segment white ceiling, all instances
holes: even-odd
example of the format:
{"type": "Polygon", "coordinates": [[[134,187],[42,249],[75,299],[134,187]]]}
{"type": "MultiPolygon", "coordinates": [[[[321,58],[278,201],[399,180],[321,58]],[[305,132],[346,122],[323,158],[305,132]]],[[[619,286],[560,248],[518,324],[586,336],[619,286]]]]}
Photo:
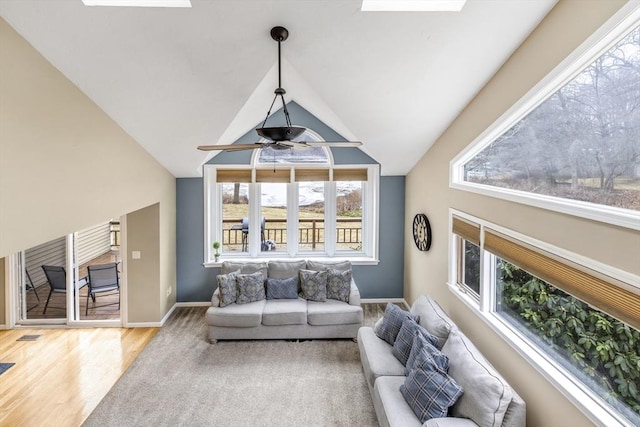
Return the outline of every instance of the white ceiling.
{"type": "Polygon", "coordinates": [[[287,101],[294,100],[347,139],[363,141],[363,150],[382,164],[383,175],[405,175],[553,6],[558,0],[468,0],[462,12],[360,12],[360,0],[192,0],[192,8],[89,7],[78,0],[0,0],[0,15],[177,178],[197,176],[209,154],[195,150],[197,145],[231,143],[264,119],[277,85],[277,44],[268,36],[272,26],[283,25],[291,35],[282,45],[283,65],[282,77],[287,101]]]}

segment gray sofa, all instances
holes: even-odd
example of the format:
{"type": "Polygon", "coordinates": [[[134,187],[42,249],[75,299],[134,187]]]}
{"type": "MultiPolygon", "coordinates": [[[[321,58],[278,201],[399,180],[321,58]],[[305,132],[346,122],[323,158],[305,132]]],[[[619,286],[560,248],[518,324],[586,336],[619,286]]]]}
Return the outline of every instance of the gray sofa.
{"type": "Polygon", "coordinates": [[[370,391],[380,427],[472,427],[476,426],[509,427],[524,427],[526,423],[525,403],[480,353],[476,347],[464,336],[436,302],[426,296],[420,296],[410,309],[411,313],[420,316],[419,325],[423,327],[432,335],[438,338],[438,346],[449,359],[449,374],[464,390],[463,394],[449,410],[449,416],[445,418],[433,418],[422,424],[404,398],[399,389],[405,381],[405,368],[392,353],[392,346],[376,335],[374,329],[380,325],[380,320],[375,327],[362,327],[358,333],[358,342],[364,374],[370,391]]]}
{"type": "MultiPolygon", "coordinates": [[[[244,304],[231,304],[220,308],[220,294],[217,288],[212,297],[212,306],[206,311],[206,320],[208,327],[208,338],[213,344],[219,340],[242,339],[293,339],[356,338],[359,329],[363,323],[363,312],[360,302],[360,293],[352,278],[348,303],[328,298],[325,302],[307,300],[302,298],[261,300],[244,304]]],[[[261,271],[265,277],[283,279],[297,276],[301,269],[316,271],[321,271],[330,268],[343,271],[351,268],[350,262],[323,262],[299,260],[285,261],[253,262],[222,262],[221,275],[239,271],[242,275],[261,271]]]]}

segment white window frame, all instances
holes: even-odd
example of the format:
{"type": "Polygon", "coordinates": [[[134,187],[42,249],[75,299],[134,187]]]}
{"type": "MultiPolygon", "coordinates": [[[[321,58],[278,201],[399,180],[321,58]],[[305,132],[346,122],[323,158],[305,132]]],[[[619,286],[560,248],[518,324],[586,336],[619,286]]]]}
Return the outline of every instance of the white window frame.
{"type": "Polygon", "coordinates": [[[640,212],[632,210],[538,194],[464,181],[464,165],[548,98],[580,73],[606,51],[619,41],[621,36],[640,24],[640,5],[636,2],[629,2],[591,36],[499,118],[450,162],[450,187],[457,189],[538,207],[636,230],[640,230],[640,212]]]}
{"type": "Polygon", "coordinates": [[[640,276],[624,271],[538,240],[454,209],[449,209],[449,255],[448,284],[449,290],[467,306],[495,332],[513,348],[596,425],[607,427],[634,427],[623,419],[599,396],[585,386],[534,343],[503,319],[495,310],[497,302],[496,289],[497,278],[495,270],[496,256],[484,250],[484,231],[486,227],[552,254],[618,280],[640,294],[640,276]],[[479,301],[456,283],[458,260],[458,236],[452,232],[454,215],[480,225],[480,244],[481,270],[480,297],[479,301]]]}
{"type": "MultiPolygon", "coordinates": [[[[255,167],[247,165],[222,165],[208,164],[203,166],[204,212],[204,267],[219,267],[224,259],[237,261],[294,258],[330,259],[337,260],[348,259],[355,265],[377,265],[379,261],[379,184],[380,168],[378,164],[358,164],[334,165],[329,168],[330,180],[325,183],[325,250],[315,251],[299,251],[297,244],[298,210],[287,209],[287,236],[297,236],[287,241],[287,252],[264,252],[260,250],[260,239],[256,233],[249,233],[248,252],[238,253],[223,253],[219,262],[214,262],[214,251],[211,244],[215,241],[222,241],[222,197],[221,188],[216,181],[216,170],[246,168],[252,171],[252,181],[249,185],[249,200],[260,200],[260,183],[255,182],[255,167]],[[362,192],[363,203],[362,222],[362,251],[336,250],[336,185],[333,179],[333,170],[367,168],[368,181],[363,181],[362,192]]],[[[249,227],[255,229],[259,228],[260,214],[260,203],[250,203],[249,211],[249,227]]],[[[295,171],[288,185],[287,196],[288,206],[298,206],[298,186],[293,180],[295,171]]],[[[306,170],[315,166],[311,164],[298,165],[306,170]]],[[[295,168],[295,165],[287,164],[286,168],[295,168]]],[[[327,168],[326,164],[316,166],[327,168]]]]}

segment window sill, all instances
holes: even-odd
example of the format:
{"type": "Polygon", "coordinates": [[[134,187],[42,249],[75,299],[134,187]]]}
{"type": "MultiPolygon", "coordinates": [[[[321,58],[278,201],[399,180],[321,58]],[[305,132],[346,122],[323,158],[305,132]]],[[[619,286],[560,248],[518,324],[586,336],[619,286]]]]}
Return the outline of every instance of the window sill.
{"type": "Polygon", "coordinates": [[[477,301],[454,285],[447,283],[449,290],[467,306],[495,332],[513,348],[545,378],[593,422],[597,425],[605,427],[632,427],[632,425],[619,418],[608,407],[597,395],[581,387],[561,368],[546,358],[537,347],[531,344],[499,318],[495,313],[480,311],[477,301]]]}
{"type": "Polygon", "coordinates": [[[315,257],[302,255],[299,257],[289,257],[284,254],[280,254],[279,256],[277,255],[270,257],[250,257],[246,256],[222,257],[218,262],[208,261],[203,262],[203,266],[206,268],[213,268],[220,267],[224,261],[241,262],[263,262],[289,260],[301,260],[299,259],[311,260],[319,262],[338,262],[349,261],[353,265],[378,265],[380,260],[371,257],[357,256],[349,257],[345,256],[341,257],[329,257],[323,256],[315,257]]]}

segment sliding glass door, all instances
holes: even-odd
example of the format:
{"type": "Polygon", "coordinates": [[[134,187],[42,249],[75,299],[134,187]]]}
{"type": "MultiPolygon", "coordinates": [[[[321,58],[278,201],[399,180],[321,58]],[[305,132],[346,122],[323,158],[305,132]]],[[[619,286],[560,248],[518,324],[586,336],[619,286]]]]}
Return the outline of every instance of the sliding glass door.
{"type": "Polygon", "coordinates": [[[119,221],[108,221],[78,232],[57,238],[25,250],[14,256],[12,280],[16,287],[15,307],[17,324],[71,324],[77,322],[95,322],[107,326],[120,325],[120,303],[119,274],[121,270],[119,243],[119,221]],[[89,282],[89,270],[96,271],[106,266],[112,272],[110,280],[111,286],[98,288],[106,283],[104,275],[94,279],[93,289],[89,282]]]}

